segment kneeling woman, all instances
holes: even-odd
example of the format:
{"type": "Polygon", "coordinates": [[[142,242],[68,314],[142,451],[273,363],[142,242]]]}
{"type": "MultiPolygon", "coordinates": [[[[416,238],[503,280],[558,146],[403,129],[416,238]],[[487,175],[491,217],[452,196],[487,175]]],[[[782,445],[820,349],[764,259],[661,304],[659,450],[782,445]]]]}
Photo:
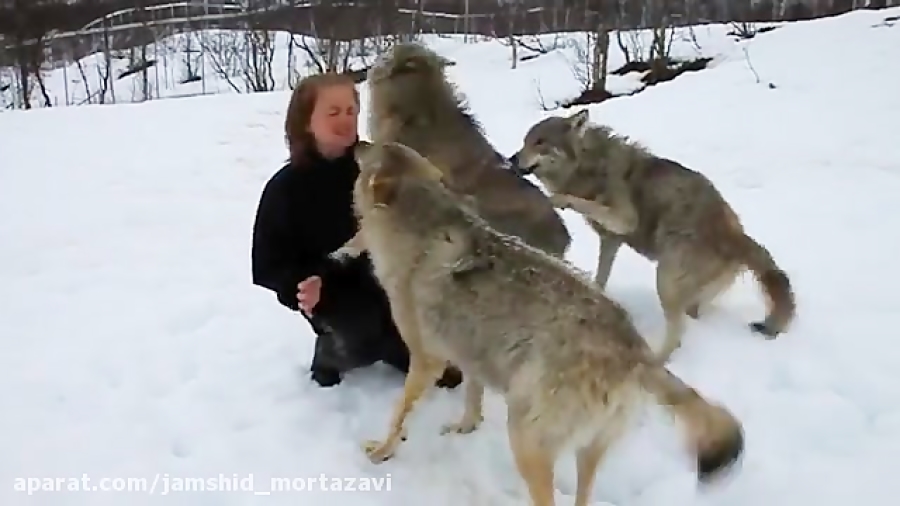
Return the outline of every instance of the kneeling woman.
{"type": "MultiPolygon", "coordinates": [[[[311,376],[321,387],[339,384],[344,372],[382,360],[405,373],[409,366],[409,354],[392,319],[388,300],[374,276],[368,257],[364,255],[345,266],[331,261],[327,255],[341,246],[356,233],[358,225],[352,207],[352,189],[359,172],[353,153],[358,137],[359,95],[352,80],[346,76],[329,73],[309,76],[295,86],[288,109],[285,127],[290,154],[290,162],[274,174],[264,187],[259,203],[253,232],[252,259],[253,284],[272,290],[282,305],[294,311],[301,311],[317,334],[311,376]]],[[[437,385],[455,388],[461,381],[461,374],[449,367],[437,385]]]]}

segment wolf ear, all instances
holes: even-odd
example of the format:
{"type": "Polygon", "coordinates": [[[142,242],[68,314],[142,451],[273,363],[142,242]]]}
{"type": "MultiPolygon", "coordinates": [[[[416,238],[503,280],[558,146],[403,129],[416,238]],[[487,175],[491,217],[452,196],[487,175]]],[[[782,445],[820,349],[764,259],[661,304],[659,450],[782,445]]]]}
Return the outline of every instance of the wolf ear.
{"type": "Polygon", "coordinates": [[[567,118],[572,129],[580,133],[584,131],[587,125],[590,118],[589,111],[588,109],[584,109],[567,118]]]}

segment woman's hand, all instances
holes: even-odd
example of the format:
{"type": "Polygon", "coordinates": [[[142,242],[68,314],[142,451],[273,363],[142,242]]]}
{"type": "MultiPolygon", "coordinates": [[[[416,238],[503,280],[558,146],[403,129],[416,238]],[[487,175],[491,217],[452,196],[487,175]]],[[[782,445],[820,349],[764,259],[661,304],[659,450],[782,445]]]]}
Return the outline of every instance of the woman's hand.
{"type": "Polygon", "coordinates": [[[322,281],[319,276],[311,276],[298,284],[298,288],[297,297],[300,309],[304,311],[307,315],[311,314],[312,310],[319,301],[322,281]]]}

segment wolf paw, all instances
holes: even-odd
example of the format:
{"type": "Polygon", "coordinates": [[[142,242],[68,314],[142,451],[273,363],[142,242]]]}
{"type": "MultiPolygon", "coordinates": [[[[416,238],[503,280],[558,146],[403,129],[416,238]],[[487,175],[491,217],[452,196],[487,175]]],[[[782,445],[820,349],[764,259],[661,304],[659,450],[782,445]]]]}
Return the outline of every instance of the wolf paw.
{"type": "Polygon", "coordinates": [[[360,255],[360,252],[352,248],[342,247],[328,255],[330,258],[340,264],[345,264],[356,258],[360,255]]]}
{"type": "Polygon", "coordinates": [[[464,419],[459,422],[444,425],[441,430],[441,435],[445,435],[453,433],[462,434],[468,434],[473,432],[478,429],[483,421],[483,416],[479,416],[472,419],[464,419]]]}
{"type": "Polygon", "coordinates": [[[762,335],[771,340],[775,338],[779,335],[778,331],[771,328],[763,322],[754,322],[749,324],[749,328],[754,332],[762,335]]]}
{"type": "Polygon", "coordinates": [[[394,446],[378,440],[368,440],[363,443],[362,448],[371,462],[375,464],[379,464],[388,460],[394,455],[394,446]]]}

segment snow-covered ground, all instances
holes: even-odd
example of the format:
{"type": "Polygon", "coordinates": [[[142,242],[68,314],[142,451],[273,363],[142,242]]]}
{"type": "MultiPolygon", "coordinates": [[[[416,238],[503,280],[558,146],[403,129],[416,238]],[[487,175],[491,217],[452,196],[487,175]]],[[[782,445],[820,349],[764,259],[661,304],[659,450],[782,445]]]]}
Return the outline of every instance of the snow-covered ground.
{"type": "MultiPolygon", "coordinates": [[[[436,391],[411,418],[409,439],[394,459],[376,467],[359,450],[361,440],[382,435],[402,384],[400,376],[380,366],[354,372],[339,388],[319,389],[307,379],[314,341],[305,322],[250,283],[249,251],[252,220],[260,189],[285,158],[282,129],[287,92],[158,100],[143,104],[46,109],[0,114],[0,505],[162,504],[181,505],[297,504],[368,505],[527,505],[527,495],[508,451],[502,400],[489,395],[483,429],[467,436],[438,436],[439,425],[461,412],[462,391],[436,391]],[[362,492],[313,491],[274,492],[264,500],[250,492],[166,492],[181,480],[229,478],[267,492],[271,478],[319,478],[388,478],[391,490],[362,492]],[[85,475],[89,486],[123,485],[103,478],[146,479],[155,492],[65,492],[85,475]],[[71,478],[59,492],[24,493],[15,489],[19,478],[71,478]]],[[[900,299],[891,291],[900,281],[900,240],[893,221],[900,212],[900,93],[900,26],[875,26],[899,8],[786,25],[743,44],[762,83],[757,83],[741,45],[726,46],[711,68],[590,109],[593,120],[606,123],[709,175],[740,213],[750,233],[763,242],[792,277],[798,294],[799,318],[790,333],[766,342],[745,327],[764,310],[759,292],[749,276],[733,288],[703,320],[691,322],[683,346],[673,357],[672,369],[710,397],[728,405],[745,424],[748,445],[744,466],[730,481],[697,492],[679,431],[662,410],[654,406],[600,468],[593,496],[596,503],[623,506],[829,506],[893,504],[900,491],[894,468],[900,447],[900,353],[893,318],[900,313],[900,299]]],[[[501,152],[513,152],[530,124],[548,114],[537,107],[537,78],[543,95],[565,96],[577,86],[556,53],[508,67],[508,50],[495,43],[460,46],[445,41],[438,49],[459,63],[451,72],[501,152]]],[[[663,326],[650,263],[624,249],[610,279],[609,293],[628,307],[654,347],[660,345],[663,326]]],[[[594,269],[598,239],[568,210],[564,215],[578,237],[570,259],[585,269],[594,269]]],[[[572,504],[575,485],[573,457],[559,461],[556,482],[560,504],[572,504]]]]}

